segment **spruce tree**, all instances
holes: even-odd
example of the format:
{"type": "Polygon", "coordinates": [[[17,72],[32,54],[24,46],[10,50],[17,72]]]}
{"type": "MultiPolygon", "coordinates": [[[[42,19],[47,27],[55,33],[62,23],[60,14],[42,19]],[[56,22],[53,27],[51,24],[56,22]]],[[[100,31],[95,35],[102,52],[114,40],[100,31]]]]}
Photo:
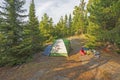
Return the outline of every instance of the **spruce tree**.
{"type": "Polygon", "coordinates": [[[40,22],[40,28],[39,26],[41,34],[40,32],[40,34],[44,37],[42,39],[44,43],[49,42],[52,38],[53,37],[52,34],[54,34],[52,30],[53,28],[53,23],[52,18],[48,18],[50,17],[45,13],[43,16],[41,21],[40,22]]]}
{"type": "Polygon", "coordinates": [[[118,0],[113,0],[115,1],[109,0],[89,0],[89,2],[87,8],[90,14],[89,19],[89,23],[88,30],[89,28],[89,33],[92,33],[92,35],[96,35],[96,36],[99,41],[106,42],[116,43],[119,44],[120,40],[120,26],[119,28],[120,23],[119,25],[120,19],[120,9],[119,11],[120,5],[117,4],[120,4],[120,1],[118,0]]]}
{"type": "Polygon", "coordinates": [[[87,16],[86,13],[85,8],[85,4],[84,0],[80,0],[80,2],[79,6],[75,6],[73,13],[74,17],[73,15],[73,24],[72,29],[75,35],[76,34],[80,34],[85,33],[85,29],[86,25],[85,27],[86,20],[85,17],[87,16]]]}
{"type": "Polygon", "coordinates": [[[69,28],[68,21],[68,17],[66,13],[64,21],[64,35],[65,37],[68,36],[69,32],[68,26],[69,28]]]}
{"type": "Polygon", "coordinates": [[[72,18],[70,13],[69,17],[68,22],[69,34],[69,36],[73,35],[72,31],[71,27],[72,29],[72,18]]]}
{"type": "Polygon", "coordinates": [[[1,46],[2,44],[2,48],[0,56],[1,57],[0,60],[1,58],[0,63],[2,65],[9,64],[13,65],[15,64],[19,64],[25,60],[22,60],[21,58],[23,54],[22,49],[23,51],[23,43],[22,45],[23,39],[23,21],[24,17],[25,17],[27,16],[22,14],[26,11],[22,6],[26,3],[25,2],[24,0],[5,0],[1,3],[4,4],[0,6],[0,14],[2,18],[2,23],[1,23],[2,25],[0,27],[0,32],[1,30],[0,34],[2,35],[1,42],[2,40],[1,46]]]}
{"type": "Polygon", "coordinates": [[[34,0],[32,0],[31,5],[30,3],[29,16],[29,27],[30,31],[29,35],[31,42],[32,49],[35,53],[40,47],[40,43],[41,45],[40,40],[40,33],[39,26],[39,22],[35,14],[35,7],[34,0]]]}
{"type": "Polygon", "coordinates": [[[58,23],[57,22],[57,26],[56,26],[58,38],[62,38],[65,37],[65,21],[62,15],[58,23]]]}

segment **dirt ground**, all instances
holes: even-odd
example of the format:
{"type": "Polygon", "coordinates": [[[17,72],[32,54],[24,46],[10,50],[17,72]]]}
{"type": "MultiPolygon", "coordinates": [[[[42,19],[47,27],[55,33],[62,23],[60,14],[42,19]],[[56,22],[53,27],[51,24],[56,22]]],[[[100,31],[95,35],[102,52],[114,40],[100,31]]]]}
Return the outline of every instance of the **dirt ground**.
{"type": "Polygon", "coordinates": [[[72,48],[69,57],[51,57],[45,56],[40,53],[36,54],[33,60],[33,61],[30,62],[19,66],[11,67],[4,67],[0,68],[0,80],[120,80],[120,55],[116,54],[112,52],[105,52],[101,50],[101,57],[99,58],[94,57],[93,54],[82,56],[81,57],[79,53],[80,47],[84,45],[84,40],[81,38],[77,36],[78,37],[74,37],[68,38],[71,40],[71,44],[72,48]]]}

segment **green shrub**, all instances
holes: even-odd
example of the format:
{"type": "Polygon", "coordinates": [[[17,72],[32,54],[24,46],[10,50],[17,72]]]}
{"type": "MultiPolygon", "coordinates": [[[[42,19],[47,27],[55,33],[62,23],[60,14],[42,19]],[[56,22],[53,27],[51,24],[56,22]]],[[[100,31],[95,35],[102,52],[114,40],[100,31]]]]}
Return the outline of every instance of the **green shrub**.
{"type": "Polygon", "coordinates": [[[86,34],[86,38],[87,40],[85,44],[85,47],[92,49],[95,48],[96,44],[96,37],[94,36],[92,36],[88,34],[86,34]]]}

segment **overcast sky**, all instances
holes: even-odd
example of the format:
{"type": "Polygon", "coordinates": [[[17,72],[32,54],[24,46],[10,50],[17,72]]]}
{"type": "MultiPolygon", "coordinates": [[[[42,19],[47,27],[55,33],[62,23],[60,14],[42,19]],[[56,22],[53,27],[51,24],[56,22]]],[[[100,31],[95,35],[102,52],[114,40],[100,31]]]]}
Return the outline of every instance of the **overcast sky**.
{"type": "MultiPolygon", "coordinates": [[[[72,15],[73,10],[76,5],[79,5],[80,1],[81,0],[33,0],[35,1],[36,15],[37,16],[39,20],[41,20],[41,16],[42,17],[44,13],[47,13],[49,17],[52,17],[54,23],[58,22],[61,16],[64,16],[65,14],[69,15],[71,13],[72,15]]],[[[28,9],[29,9],[30,1],[32,0],[26,0],[26,3],[25,8],[28,9]]],[[[89,0],[85,0],[86,2],[89,0]]]]}
{"type": "MultiPolygon", "coordinates": [[[[58,22],[61,16],[64,16],[65,14],[69,15],[71,13],[72,15],[73,10],[76,5],[79,5],[80,1],[81,0],[33,0],[35,1],[36,15],[37,16],[39,20],[41,20],[41,16],[42,17],[44,13],[47,13],[49,17],[52,17],[54,23],[58,22]]],[[[28,12],[29,10],[29,8],[31,0],[26,0],[25,8],[26,8],[28,12]]],[[[4,0],[0,0],[0,2],[2,1],[4,0]]],[[[86,2],[89,0],[85,0],[86,2]]]]}

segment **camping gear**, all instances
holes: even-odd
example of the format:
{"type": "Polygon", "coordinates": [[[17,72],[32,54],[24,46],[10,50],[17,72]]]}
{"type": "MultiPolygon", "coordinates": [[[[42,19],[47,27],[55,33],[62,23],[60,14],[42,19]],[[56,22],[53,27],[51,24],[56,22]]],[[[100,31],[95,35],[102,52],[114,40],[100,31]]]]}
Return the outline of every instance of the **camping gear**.
{"type": "Polygon", "coordinates": [[[70,53],[70,41],[66,39],[58,39],[55,41],[54,42],[50,48],[49,46],[45,49],[44,54],[48,56],[66,56],[67,58],[69,51],[70,53]]]}
{"type": "Polygon", "coordinates": [[[93,50],[94,56],[98,58],[100,57],[100,52],[95,50],[93,50]]]}
{"type": "Polygon", "coordinates": [[[82,56],[86,54],[83,48],[80,50],[80,53],[82,56]]]}
{"type": "Polygon", "coordinates": [[[95,57],[99,58],[100,56],[100,52],[96,51],[95,53],[95,57]]]}
{"type": "Polygon", "coordinates": [[[88,49],[89,51],[89,48],[83,47],[83,49],[87,51],[88,49]]]}
{"type": "Polygon", "coordinates": [[[88,55],[92,54],[92,51],[91,50],[87,50],[86,53],[88,55]]]}
{"type": "Polygon", "coordinates": [[[91,52],[89,48],[83,47],[84,52],[88,55],[92,54],[91,53],[91,52]]]}

